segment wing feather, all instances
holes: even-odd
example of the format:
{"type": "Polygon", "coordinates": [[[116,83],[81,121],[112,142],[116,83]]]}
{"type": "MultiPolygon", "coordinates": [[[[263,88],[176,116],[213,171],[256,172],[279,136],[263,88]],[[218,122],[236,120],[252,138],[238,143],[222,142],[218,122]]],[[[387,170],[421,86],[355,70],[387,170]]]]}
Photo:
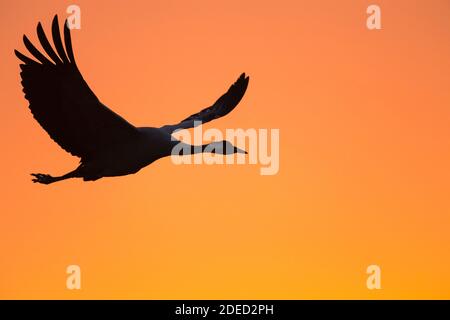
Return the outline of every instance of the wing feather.
{"type": "Polygon", "coordinates": [[[37,49],[36,48],[24,34],[23,38],[23,41],[26,47],[31,54],[38,60],[43,64],[53,64],[37,49]]]}
{"type": "Polygon", "coordinates": [[[61,59],[60,59],[51,46],[47,38],[40,22],[39,21],[37,28],[37,32],[39,40],[43,48],[49,57],[57,64],[62,63],[61,59]]]}
{"type": "Polygon", "coordinates": [[[176,130],[192,128],[198,124],[205,123],[224,116],[231,112],[239,103],[245,94],[249,81],[249,77],[244,74],[243,72],[237,80],[228,90],[228,91],[219,98],[213,105],[202,110],[186,118],[177,124],[173,125],[167,125],[160,128],[170,133],[176,130]]]}
{"type": "Polygon", "coordinates": [[[68,22],[69,21],[65,20],[64,27],[64,40],[68,57],[69,59],[72,64],[76,64],[75,60],[72,46],[70,30],[68,26],[68,22]]]}
{"type": "Polygon", "coordinates": [[[65,23],[64,38],[67,54],[63,46],[59,31],[57,16],[54,17],[52,28],[53,41],[59,57],[51,46],[40,24],[37,29],[38,37],[43,48],[48,55],[56,64],[48,60],[24,35],[24,44],[29,51],[38,61],[34,60],[15,50],[16,55],[24,64],[20,64],[23,89],[26,98],[29,102],[29,108],[34,117],[50,136],[58,144],[65,150],[76,156],[80,157],[83,161],[91,158],[99,151],[119,143],[124,143],[137,137],[139,133],[135,127],[101,103],[86,83],[76,65],[73,53],[69,29],[65,23]]]}
{"type": "Polygon", "coordinates": [[[65,63],[70,63],[69,59],[68,59],[62,43],[57,16],[55,16],[52,23],[52,36],[55,47],[60,57],[63,61],[65,63]]]}

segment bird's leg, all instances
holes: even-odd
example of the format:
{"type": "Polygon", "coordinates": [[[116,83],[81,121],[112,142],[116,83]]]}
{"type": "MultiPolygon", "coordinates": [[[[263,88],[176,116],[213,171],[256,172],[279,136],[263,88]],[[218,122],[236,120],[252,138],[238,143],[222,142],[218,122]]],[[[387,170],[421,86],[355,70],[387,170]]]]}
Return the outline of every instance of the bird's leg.
{"type": "Polygon", "coordinates": [[[77,169],[73,171],[68,173],[64,175],[56,177],[54,177],[48,174],[44,174],[36,173],[38,174],[33,173],[31,174],[34,178],[31,180],[35,183],[48,184],[59,181],[71,178],[78,177],[77,173],[77,169]]]}

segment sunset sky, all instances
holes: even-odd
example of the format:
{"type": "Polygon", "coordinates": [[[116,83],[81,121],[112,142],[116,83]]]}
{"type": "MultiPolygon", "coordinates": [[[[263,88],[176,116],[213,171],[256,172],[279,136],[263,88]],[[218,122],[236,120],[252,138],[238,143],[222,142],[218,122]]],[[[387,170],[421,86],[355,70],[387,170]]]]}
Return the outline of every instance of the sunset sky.
{"type": "Polygon", "coordinates": [[[137,126],[158,126],[175,123],[213,103],[243,71],[251,77],[248,90],[239,106],[228,116],[210,123],[203,128],[280,129],[280,171],[274,176],[260,176],[260,165],[175,165],[166,157],[141,170],[138,174],[89,182],[74,179],[49,185],[32,184],[30,173],[39,172],[60,175],[76,168],[78,160],[62,150],[33,119],[21,89],[18,60],[12,50],[27,52],[21,40],[25,33],[38,48],[36,25],[40,20],[48,36],[54,14],[63,20],[72,1],[42,0],[0,0],[0,80],[1,116],[0,289],[1,299],[232,299],[363,299],[424,298],[450,299],[450,0],[342,0],[269,0],[208,0],[76,1],[81,10],[81,30],[71,30],[74,50],[80,72],[102,102],[137,126]],[[81,266],[82,290],[66,289],[66,266],[74,264],[81,266]],[[367,30],[367,7],[375,3],[381,7],[382,30],[367,30]],[[381,290],[366,289],[366,267],[375,264],[381,267],[381,290]]]}

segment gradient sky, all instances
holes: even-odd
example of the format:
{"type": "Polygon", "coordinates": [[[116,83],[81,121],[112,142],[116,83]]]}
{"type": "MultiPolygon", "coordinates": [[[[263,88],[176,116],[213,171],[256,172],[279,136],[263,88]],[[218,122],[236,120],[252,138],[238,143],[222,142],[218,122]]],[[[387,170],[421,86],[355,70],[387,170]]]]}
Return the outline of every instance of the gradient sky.
{"type": "Polygon", "coordinates": [[[32,184],[29,175],[32,171],[59,175],[75,168],[78,160],[61,150],[32,118],[21,90],[19,68],[13,49],[26,51],[21,39],[24,33],[36,42],[35,26],[40,20],[48,34],[54,13],[64,17],[70,1],[0,0],[1,125],[0,298],[91,298],[206,299],[219,298],[252,299],[370,298],[450,298],[450,88],[450,0],[376,1],[382,10],[382,31],[369,31],[366,27],[366,8],[374,2],[362,0],[258,1],[227,0],[207,1],[77,1],[82,13],[81,30],[72,30],[74,50],[81,73],[102,102],[136,125],[157,126],[175,122],[213,103],[244,70],[251,76],[249,88],[241,104],[229,116],[209,124],[205,128],[280,128],[280,172],[274,176],[261,176],[257,165],[175,166],[167,157],[131,176],[102,179],[92,184],[73,179],[48,186],[32,184]],[[366,267],[372,263],[381,266],[383,289],[373,291],[366,289],[366,267]],[[67,265],[78,264],[82,272],[82,289],[76,292],[65,289],[67,265]]]}

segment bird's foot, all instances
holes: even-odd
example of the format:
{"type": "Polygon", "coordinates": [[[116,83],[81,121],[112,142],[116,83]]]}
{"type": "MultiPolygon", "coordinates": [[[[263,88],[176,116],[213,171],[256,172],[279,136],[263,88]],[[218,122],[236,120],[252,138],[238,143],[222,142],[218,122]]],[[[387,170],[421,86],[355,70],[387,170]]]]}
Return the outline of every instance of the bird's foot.
{"type": "Polygon", "coordinates": [[[35,177],[31,180],[35,183],[48,184],[49,184],[56,181],[56,179],[50,175],[48,174],[36,174],[32,173],[31,175],[35,177]]]}

